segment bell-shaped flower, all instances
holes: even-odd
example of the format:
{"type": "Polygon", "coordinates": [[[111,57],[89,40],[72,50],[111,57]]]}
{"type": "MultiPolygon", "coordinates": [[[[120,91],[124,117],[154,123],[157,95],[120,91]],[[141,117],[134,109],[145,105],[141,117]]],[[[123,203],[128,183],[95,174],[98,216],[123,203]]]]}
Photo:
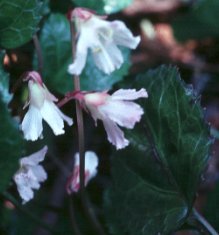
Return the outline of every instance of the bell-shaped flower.
{"type": "MultiPolygon", "coordinates": [[[[74,192],[78,192],[80,188],[80,164],[79,153],[76,153],[74,157],[74,168],[72,173],[68,179],[67,181],[66,188],[66,189],[69,195],[70,194],[74,192]]],[[[98,158],[95,152],[91,151],[86,151],[85,156],[85,173],[84,177],[85,181],[85,187],[91,179],[96,176],[97,172],[98,162],[98,158]]]]}
{"type": "Polygon", "coordinates": [[[38,151],[27,157],[21,158],[19,162],[20,166],[19,170],[15,173],[14,178],[14,180],[17,186],[18,191],[20,196],[23,200],[23,204],[27,202],[33,198],[34,196],[33,189],[39,189],[40,187],[40,183],[45,181],[47,178],[47,174],[43,167],[39,164],[40,161],[41,163],[44,159],[48,149],[46,145],[45,147],[38,151]]]}
{"type": "Polygon", "coordinates": [[[80,75],[86,63],[87,53],[88,55],[88,49],[90,49],[95,63],[97,67],[105,73],[109,74],[120,67],[124,61],[122,54],[118,46],[123,46],[131,49],[135,49],[140,41],[140,36],[134,37],[133,35],[123,22],[115,20],[111,22],[104,20],[104,17],[98,16],[92,12],[88,10],[81,8],[75,8],[72,12],[70,18],[75,21],[78,37],[76,48],[76,54],[74,63],[69,66],[68,71],[71,74],[80,75]]]}
{"type": "Polygon", "coordinates": [[[73,125],[73,120],[61,112],[58,107],[54,103],[58,99],[51,94],[43,83],[40,76],[37,72],[33,71],[28,73],[25,79],[28,80],[29,100],[28,104],[29,106],[28,112],[25,115],[21,125],[21,128],[24,134],[25,139],[34,141],[41,137],[42,137],[42,133],[43,129],[42,120],[44,119],[52,129],[55,135],[59,135],[64,133],[64,121],[66,121],[68,125],[73,125]]]}
{"type": "Polygon", "coordinates": [[[110,95],[106,92],[102,92],[84,93],[82,96],[81,94],[75,97],[76,99],[78,98],[85,109],[89,111],[96,123],[97,119],[103,120],[102,121],[107,134],[109,142],[116,146],[117,149],[121,149],[127,146],[129,142],[124,136],[123,131],[117,126],[125,127],[131,129],[133,128],[136,122],[139,122],[144,112],[142,108],[137,104],[131,101],[140,98],[144,98],[148,97],[146,90],[142,88],[141,90],[137,91],[134,89],[121,89],[117,91],[110,95]]]}

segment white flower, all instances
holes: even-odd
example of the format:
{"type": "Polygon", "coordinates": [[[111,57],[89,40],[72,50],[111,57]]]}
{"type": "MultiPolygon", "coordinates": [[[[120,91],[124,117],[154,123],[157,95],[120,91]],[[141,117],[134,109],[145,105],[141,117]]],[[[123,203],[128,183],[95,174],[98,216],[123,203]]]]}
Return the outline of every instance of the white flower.
{"type": "MultiPolygon", "coordinates": [[[[85,156],[85,187],[91,179],[96,176],[97,172],[98,162],[98,158],[95,152],[90,151],[86,151],[85,156]]],[[[79,153],[76,153],[74,157],[75,162],[73,171],[67,182],[66,189],[69,195],[70,194],[74,192],[78,192],[80,188],[80,164],[79,153]]]]}
{"type": "Polygon", "coordinates": [[[39,163],[40,162],[44,160],[46,154],[48,149],[46,145],[45,147],[38,151],[27,157],[21,158],[19,162],[20,164],[20,169],[16,172],[14,176],[14,180],[17,186],[17,188],[21,198],[23,199],[23,204],[27,202],[33,198],[33,189],[37,189],[41,188],[39,183],[44,182],[47,178],[47,174],[44,169],[39,163]]]}
{"type": "Polygon", "coordinates": [[[80,8],[75,8],[72,13],[71,18],[75,20],[76,25],[79,36],[77,43],[76,50],[76,57],[74,63],[69,66],[68,71],[71,74],[80,75],[86,63],[87,54],[89,49],[91,49],[93,59],[97,67],[101,70],[107,74],[109,74],[120,67],[124,61],[122,54],[118,47],[118,46],[122,46],[134,49],[136,48],[140,41],[140,37],[134,37],[129,29],[125,25],[122,21],[115,21],[109,22],[87,10],[80,8]]]}
{"type": "Polygon", "coordinates": [[[90,112],[95,122],[99,119],[103,121],[104,127],[107,133],[108,139],[109,142],[116,146],[117,149],[121,149],[127,146],[129,142],[124,136],[123,132],[117,125],[131,129],[134,127],[135,123],[140,121],[142,114],[144,113],[142,108],[137,104],[131,101],[143,97],[145,98],[148,97],[146,90],[142,88],[141,90],[137,91],[134,89],[121,89],[115,92],[111,95],[107,94],[107,92],[102,92],[90,93],[84,94],[83,98],[80,97],[83,107],[90,112]]]}
{"type": "Polygon", "coordinates": [[[59,109],[54,103],[58,99],[51,94],[43,83],[40,76],[37,72],[32,71],[27,74],[26,80],[28,80],[29,100],[28,105],[29,103],[29,109],[24,118],[21,125],[21,128],[24,133],[25,139],[34,141],[41,137],[43,129],[42,123],[42,119],[44,119],[52,129],[55,135],[59,135],[64,133],[65,131],[63,130],[64,126],[64,120],[69,124],[67,125],[72,125],[73,123],[72,119],[62,113],[59,109]]]}

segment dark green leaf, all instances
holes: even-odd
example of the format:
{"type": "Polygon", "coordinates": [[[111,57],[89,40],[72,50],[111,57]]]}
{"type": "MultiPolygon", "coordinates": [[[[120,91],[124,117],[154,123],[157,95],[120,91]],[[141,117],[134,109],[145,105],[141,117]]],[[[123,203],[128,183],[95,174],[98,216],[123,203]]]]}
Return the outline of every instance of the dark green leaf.
{"type": "MultiPolygon", "coordinates": [[[[2,68],[2,64],[0,67],[0,92],[2,101],[7,104],[9,103],[12,97],[11,93],[10,95],[9,92],[9,75],[7,73],[6,74],[2,68]]],[[[0,53],[0,62],[2,63],[4,55],[4,53],[0,53]]]]}
{"type": "Polygon", "coordinates": [[[0,10],[1,8],[0,15],[0,46],[4,48],[14,48],[20,46],[30,40],[33,35],[37,30],[37,26],[40,19],[40,15],[41,1],[37,0],[0,0],[0,10]]]}
{"type": "Polygon", "coordinates": [[[130,141],[130,146],[124,150],[119,152],[113,157],[112,168],[113,185],[106,196],[105,205],[107,209],[107,216],[110,227],[113,234],[136,234],[140,235],[169,234],[178,228],[184,223],[192,208],[200,176],[207,163],[209,147],[210,142],[208,138],[208,129],[203,121],[202,111],[199,102],[192,94],[192,90],[186,87],[181,80],[176,68],[161,66],[161,67],[138,77],[134,84],[136,88],[145,87],[149,94],[149,99],[141,99],[141,105],[144,109],[145,113],[140,124],[137,125],[134,130],[128,132],[127,135],[130,141]]]}
{"type": "Polygon", "coordinates": [[[219,1],[217,0],[202,0],[197,3],[187,14],[180,16],[175,19],[173,23],[174,33],[177,38],[177,39],[182,40],[193,39],[197,39],[211,37],[219,37],[219,30],[217,20],[219,9],[219,1]]]}
{"type": "Polygon", "coordinates": [[[44,25],[40,37],[40,41],[42,49],[43,57],[43,78],[46,84],[49,88],[54,90],[60,93],[64,94],[68,91],[72,90],[73,86],[71,77],[68,75],[67,70],[68,65],[72,62],[71,55],[70,31],[69,23],[65,16],[60,14],[52,14],[48,19],[44,25]]]}
{"type": "Polygon", "coordinates": [[[94,10],[100,14],[105,14],[103,13],[110,14],[120,11],[131,4],[132,2],[132,0],[122,0],[118,1],[112,0],[99,0],[101,1],[92,0],[86,1],[88,0],[72,0],[77,6],[82,7],[88,8],[94,10]]]}
{"type": "MultiPolygon", "coordinates": [[[[12,118],[8,109],[7,105],[11,98],[11,96],[8,92],[8,84],[9,80],[8,75],[3,71],[2,64],[0,67],[0,73],[1,77],[0,84],[0,108],[1,112],[0,119],[0,131],[1,129],[0,136],[0,191],[3,191],[8,185],[11,178],[17,169],[18,167],[18,160],[22,155],[23,145],[23,141],[20,133],[18,129],[18,125],[14,119],[12,118]]],[[[1,57],[2,59],[2,54],[1,57]]]]}
{"type": "MultiPolygon", "coordinates": [[[[44,64],[43,73],[43,77],[47,86],[51,89],[63,94],[67,92],[72,90],[73,86],[72,78],[67,72],[68,65],[72,63],[71,42],[70,30],[69,23],[65,16],[60,14],[54,14],[49,17],[42,30],[40,38],[43,54],[44,64]]],[[[125,62],[120,69],[116,71],[110,75],[106,75],[97,68],[93,62],[91,54],[88,56],[88,60],[85,68],[81,78],[82,89],[87,90],[105,90],[109,89],[117,82],[123,79],[123,76],[127,74],[130,65],[129,58],[129,49],[125,49],[127,50],[122,50],[125,62]]]]}
{"type": "Polygon", "coordinates": [[[215,186],[214,190],[211,192],[209,194],[207,198],[206,205],[204,209],[204,215],[207,221],[219,232],[219,222],[218,224],[219,218],[219,212],[218,214],[219,208],[218,200],[219,196],[219,181],[215,186]]]}

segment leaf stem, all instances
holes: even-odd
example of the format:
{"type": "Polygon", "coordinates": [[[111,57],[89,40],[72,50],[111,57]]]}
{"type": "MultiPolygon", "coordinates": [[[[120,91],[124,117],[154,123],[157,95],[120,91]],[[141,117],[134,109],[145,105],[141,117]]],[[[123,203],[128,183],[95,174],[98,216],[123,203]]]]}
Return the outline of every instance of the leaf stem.
{"type": "Polygon", "coordinates": [[[33,37],[33,40],[36,51],[38,64],[38,71],[40,74],[41,75],[42,75],[43,67],[43,60],[42,51],[39,40],[37,35],[36,33],[33,37]]]}
{"type": "Polygon", "coordinates": [[[49,231],[53,234],[55,234],[55,230],[51,228],[48,224],[45,223],[40,219],[36,216],[32,214],[32,213],[25,209],[24,208],[11,194],[7,192],[3,192],[2,195],[4,198],[8,200],[12,203],[13,203],[16,208],[25,215],[29,218],[33,220],[36,223],[40,225],[44,228],[49,231]]]}
{"type": "Polygon", "coordinates": [[[192,213],[189,219],[189,222],[187,222],[197,228],[200,233],[204,235],[218,235],[218,233],[209,223],[196,209],[193,209],[192,213]]]}

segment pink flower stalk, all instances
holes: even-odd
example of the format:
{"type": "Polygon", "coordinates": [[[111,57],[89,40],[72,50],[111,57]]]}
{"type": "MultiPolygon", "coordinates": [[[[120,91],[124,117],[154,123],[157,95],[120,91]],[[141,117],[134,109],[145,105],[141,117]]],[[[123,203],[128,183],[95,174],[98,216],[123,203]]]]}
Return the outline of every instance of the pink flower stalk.
{"type": "Polygon", "coordinates": [[[24,134],[25,139],[34,141],[41,137],[42,137],[43,126],[42,125],[42,119],[44,119],[52,129],[55,135],[59,135],[65,133],[64,129],[64,121],[66,121],[68,125],[73,125],[73,120],[61,112],[58,107],[53,103],[57,101],[57,98],[50,93],[42,81],[42,80],[38,72],[33,71],[28,73],[25,79],[28,80],[29,100],[28,104],[29,108],[21,124],[21,128],[24,134]]]}
{"type": "Polygon", "coordinates": [[[20,166],[19,170],[15,173],[14,178],[14,180],[17,186],[18,191],[20,196],[23,200],[23,205],[34,197],[33,190],[34,189],[39,189],[40,187],[40,183],[45,181],[47,178],[47,174],[43,167],[38,163],[42,161],[43,161],[48,149],[46,145],[45,147],[40,150],[39,151],[34,153],[27,157],[21,158],[19,162],[20,166]]]}
{"type": "Polygon", "coordinates": [[[142,88],[138,92],[134,89],[121,89],[117,91],[110,95],[106,92],[86,93],[82,95],[77,94],[75,98],[80,100],[82,105],[84,109],[89,111],[96,123],[98,119],[102,120],[105,129],[107,133],[108,141],[114,145],[119,149],[125,148],[130,142],[124,137],[124,132],[117,126],[125,127],[129,129],[133,128],[136,122],[139,122],[144,112],[142,108],[137,104],[131,101],[140,98],[147,98],[148,96],[146,90],[142,88]]]}
{"type": "MultiPolygon", "coordinates": [[[[85,156],[85,187],[91,179],[96,176],[97,172],[98,163],[98,159],[97,154],[91,151],[86,151],[85,156]]],[[[79,153],[76,153],[74,157],[75,162],[73,171],[69,178],[67,182],[66,189],[68,194],[70,194],[74,192],[78,192],[80,188],[80,164],[79,153]]]]}
{"type": "Polygon", "coordinates": [[[79,34],[77,43],[76,48],[76,57],[74,63],[69,66],[68,71],[71,74],[80,75],[86,63],[87,53],[88,55],[88,49],[90,49],[92,53],[93,59],[97,67],[105,73],[108,74],[112,73],[114,70],[119,69],[123,62],[124,62],[122,54],[118,47],[119,46],[123,46],[132,49],[136,48],[140,41],[140,37],[134,37],[130,30],[126,27],[124,23],[120,21],[115,21],[109,22],[103,19],[105,17],[97,16],[92,12],[86,9],[80,8],[75,8],[71,13],[70,19],[75,21],[78,35],[79,34]]]}

